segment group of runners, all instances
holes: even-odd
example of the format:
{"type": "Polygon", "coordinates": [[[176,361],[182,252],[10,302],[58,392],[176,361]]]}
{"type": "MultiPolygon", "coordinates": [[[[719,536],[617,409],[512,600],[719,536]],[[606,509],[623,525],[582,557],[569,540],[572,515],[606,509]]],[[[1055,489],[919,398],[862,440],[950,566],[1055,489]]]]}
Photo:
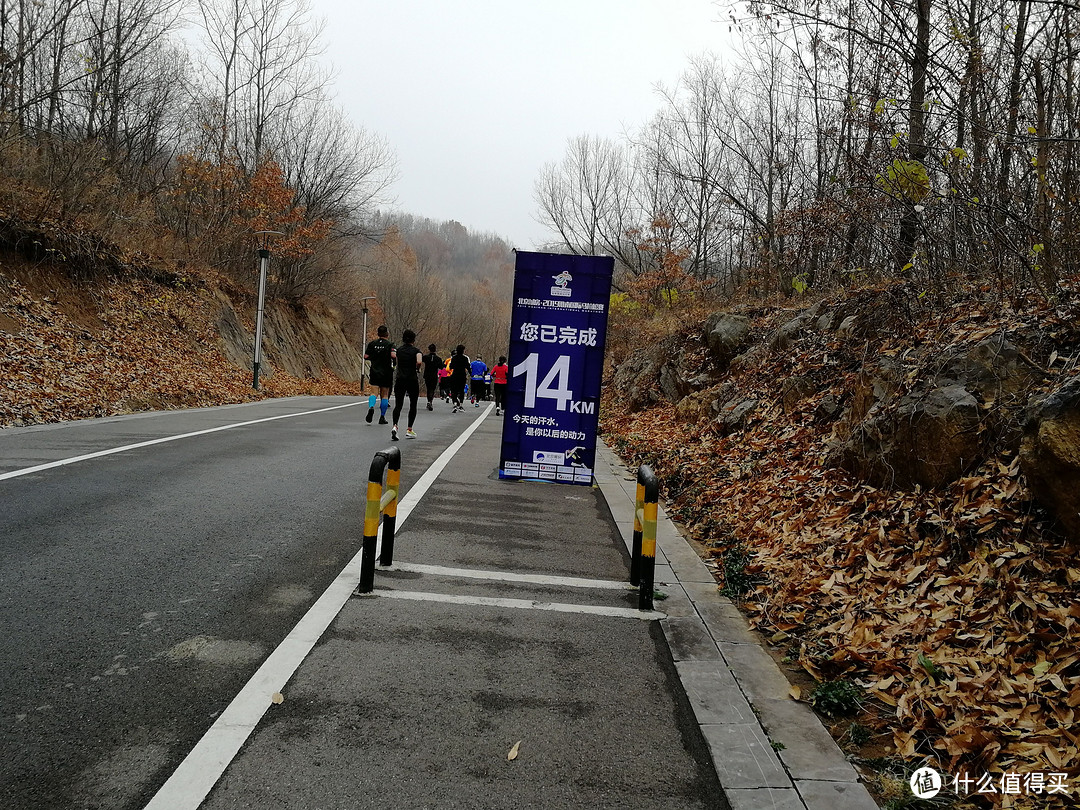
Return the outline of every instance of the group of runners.
{"type": "Polygon", "coordinates": [[[415,344],[416,336],[412,329],[403,330],[401,345],[396,346],[390,341],[388,326],[382,325],[377,328],[377,337],[366,345],[364,357],[369,363],[369,382],[380,390],[378,395],[370,398],[366,422],[372,423],[377,403],[380,411],[379,424],[392,424],[391,437],[396,442],[399,437],[399,420],[406,398],[410,400],[405,435],[407,439],[417,438],[414,427],[420,393],[420,380],[422,376],[426,388],[427,410],[432,410],[436,392],[447,403],[453,403],[452,413],[462,412],[467,397],[476,407],[491,394],[495,400],[497,416],[504,410],[508,370],[505,357],[499,357],[497,364],[489,369],[480,355],[471,360],[465,353],[466,346],[460,343],[446,360],[438,356],[435,344],[429,345],[426,355],[415,344]],[[390,423],[386,417],[391,389],[396,400],[390,423]]]}

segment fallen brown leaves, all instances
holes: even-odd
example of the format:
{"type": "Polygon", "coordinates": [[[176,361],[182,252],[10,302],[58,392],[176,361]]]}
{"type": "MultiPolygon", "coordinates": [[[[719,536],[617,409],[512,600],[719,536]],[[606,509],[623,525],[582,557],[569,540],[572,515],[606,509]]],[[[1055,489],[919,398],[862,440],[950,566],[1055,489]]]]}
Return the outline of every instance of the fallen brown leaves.
{"type": "Polygon", "coordinates": [[[251,372],[228,363],[219,347],[219,337],[213,327],[216,303],[210,290],[198,283],[168,287],[143,278],[118,278],[92,288],[94,315],[80,318],[69,302],[33,293],[17,281],[5,278],[0,286],[0,426],[37,424],[163,408],[210,406],[277,396],[359,393],[358,385],[345,383],[326,370],[322,379],[297,379],[280,370],[264,380],[260,393],[251,388],[251,372]]]}
{"type": "MultiPolygon", "coordinates": [[[[1002,806],[1068,806],[1080,782],[1080,563],[1030,500],[1014,455],[993,459],[943,492],[887,491],[865,485],[824,464],[831,427],[814,422],[815,396],[787,414],[780,405],[782,380],[795,373],[813,375],[821,395],[848,390],[859,365],[836,361],[845,348],[836,341],[815,333],[789,351],[775,352],[737,380],[740,395],[762,402],[745,431],[722,437],[710,418],[696,424],[678,423],[674,406],[665,403],[636,414],[623,413],[613,398],[605,402],[602,425],[608,439],[629,463],[650,463],[663,482],[668,511],[718,556],[738,543],[752,550],[759,584],[742,605],[752,624],[770,635],[796,641],[788,653],[819,681],[846,677],[865,689],[877,711],[859,720],[891,735],[892,754],[912,763],[930,761],[946,773],[1068,773],[1070,796],[996,796],[978,799],[1002,806]]],[[[937,346],[978,339],[983,332],[1025,327],[1015,312],[995,323],[970,307],[880,348],[899,357],[922,341],[937,346]]],[[[919,369],[911,368],[908,381],[916,383],[919,369]]]]}

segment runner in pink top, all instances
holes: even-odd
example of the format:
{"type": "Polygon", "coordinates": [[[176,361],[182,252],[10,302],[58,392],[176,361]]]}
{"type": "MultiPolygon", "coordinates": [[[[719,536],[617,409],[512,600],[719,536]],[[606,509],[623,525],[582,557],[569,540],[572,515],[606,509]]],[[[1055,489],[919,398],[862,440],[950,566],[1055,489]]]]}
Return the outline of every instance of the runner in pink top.
{"type": "Polygon", "coordinates": [[[497,363],[491,370],[492,378],[493,382],[492,389],[496,405],[496,416],[500,415],[505,408],[505,400],[507,384],[508,367],[506,363],[506,356],[500,356],[497,363]]]}

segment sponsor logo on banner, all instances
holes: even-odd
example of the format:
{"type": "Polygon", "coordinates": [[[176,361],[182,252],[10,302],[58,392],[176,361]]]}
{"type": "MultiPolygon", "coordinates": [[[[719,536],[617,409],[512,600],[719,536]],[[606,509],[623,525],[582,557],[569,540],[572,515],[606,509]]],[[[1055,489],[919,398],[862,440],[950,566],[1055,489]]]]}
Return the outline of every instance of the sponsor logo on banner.
{"type": "Polygon", "coordinates": [[[572,278],[569,272],[564,271],[553,277],[556,286],[550,288],[550,295],[557,297],[572,297],[572,290],[568,285],[572,278]]]}
{"type": "Polygon", "coordinates": [[[534,451],[532,460],[538,463],[542,463],[562,465],[566,463],[566,454],[547,451],[534,451]]]}

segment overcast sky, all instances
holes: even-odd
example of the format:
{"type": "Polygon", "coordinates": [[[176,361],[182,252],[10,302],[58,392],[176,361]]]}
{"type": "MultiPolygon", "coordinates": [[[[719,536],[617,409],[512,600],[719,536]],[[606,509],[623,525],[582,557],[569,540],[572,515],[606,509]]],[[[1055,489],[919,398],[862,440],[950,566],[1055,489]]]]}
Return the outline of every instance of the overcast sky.
{"type": "Polygon", "coordinates": [[[456,219],[472,231],[496,233],[526,251],[551,238],[536,220],[533,185],[543,164],[561,160],[568,139],[583,134],[616,137],[641,125],[660,107],[654,86],[675,84],[693,54],[725,52],[729,34],[715,0],[310,0],[313,17],[325,19],[325,56],[336,68],[335,95],[353,122],[384,137],[398,154],[400,178],[392,188],[396,209],[439,220],[456,219]]]}

